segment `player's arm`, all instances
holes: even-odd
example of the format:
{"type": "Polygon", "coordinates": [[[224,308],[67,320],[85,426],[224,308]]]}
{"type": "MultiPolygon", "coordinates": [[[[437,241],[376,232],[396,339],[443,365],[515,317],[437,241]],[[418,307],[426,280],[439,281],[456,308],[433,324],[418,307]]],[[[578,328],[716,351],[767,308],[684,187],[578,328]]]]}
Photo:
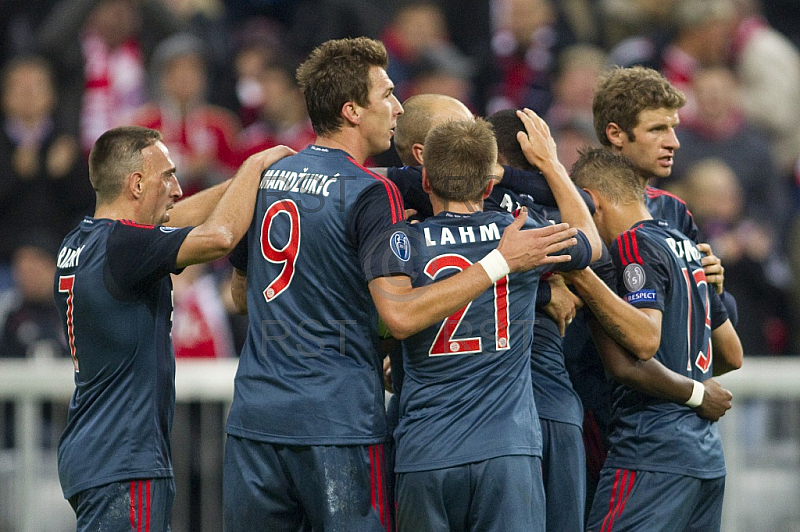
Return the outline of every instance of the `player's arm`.
{"type": "Polygon", "coordinates": [[[231,287],[231,294],[234,307],[237,313],[243,315],[247,314],[247,282],[246,271],[244,271],[234,267],[232,270],[231,287]]]}
{"type": "Polygon", "coordinates": [[[227,254],[236,246],[250,225],[262,172],[280,159],[295,152],[286,146],[277,146],[250,156],[241,166],[206,221],[193,229],[187,236],[179,250],[176,264],[180,269],[191,264],[214,260],[227,254]]]}
{"type": "Polygon", "coordinates": [[[720,258],[714,255],[710,245],[707,243],[697,243],[696,247],[704,256],[701,261],[707,282],[715,286],[716,292],[721,295],[723,293],[724,271],[720,258]]]}
{"type": "Polygon", "coordinates": [[[730,320],[726,320],[722,325],[714,329],[711,334],[711,338],[714,357],[713,362],[713,374],[716,376],[741,368],[743,361],[743,349],[739,338],[730,320]]]}
{"type": "MultiPolygon", "coordinates": [[[[626,351],[609,337],[605,330],[597,321],[590,319],[589,324],[593,339],[606,371],[615,380],[642,393],[661,399],[685,405],[692,397],[695,386],[694,380],[669,369],[655,358],[640,360],[630,353],[626,351]]],[[[731,406],[732,394],[713,379],[707,379],[702,382],[703,392],[701,403],[693,408],[700,417],[716,422],[731,406]]]]}
{"type": "Polygon", "coordinates": [[[190,196],[177,202],[170,211],[170,220],[164,225],[176,227],[198,226],[205,222],[226,191],[232,180],[232,178],[190,196]]]}
{"type": "Polygon", "coordinates": [[[523,152],[530,163],[539,168],[545,177],[555,198],[563,221],[580,230],[585,234],[592,248],[591,262],[596,261],[600,258],[602,251],[602,242],[589,210],[578,190],[570,179],[565,168],[558,158],[556,144],[546,123],[535,113],[527,108],[517,113],[528,133],[518,132],[517,137],[523,152]]]}
{"type": "Polygon", "coordinates": [[[594,272],[591,268],[563,273],[568,282],[574,286],[585,303],[592,311],[598,321],[613,340],[640,360],[648,360],[654,356],[660,346],[662,314],[661,310],[646,308],[637,308],[615,294],[594,272]]]}
{"type": "Polygon", "coordinates": [[[570,261],[569,254],[555,255],[560,251],[576,244],[576,230],[563,223],[524,231],[519,230],[527,218],[527,209],[523,208],[513,223],[505,229],[497,248],[483,259],[455,275],[423,287],[412,287],[411,278],[406,275],[397,275],[374,278],[368,285],[380,317],[394,337],[401,340],[443,319],[464,306],[493,285],[495,281],[503,277],[510,272],[526,271],[540,265],[570,261]]]}
{"type": "Polygon", "coordinates": [[[546,285],[541,284],[537,293],[537,307],[539,304],[539,294],[545,286],[549,289],[549,296],[548,301],[541,306],[541,310],[553,319],[557,325],[561,336],[565,336],[566,328],[573,320],[577,312],[583,306],[584,302],[568,288],[563,277],[559,274],[555,274],[549,276],[545,281],[546,285]]]}

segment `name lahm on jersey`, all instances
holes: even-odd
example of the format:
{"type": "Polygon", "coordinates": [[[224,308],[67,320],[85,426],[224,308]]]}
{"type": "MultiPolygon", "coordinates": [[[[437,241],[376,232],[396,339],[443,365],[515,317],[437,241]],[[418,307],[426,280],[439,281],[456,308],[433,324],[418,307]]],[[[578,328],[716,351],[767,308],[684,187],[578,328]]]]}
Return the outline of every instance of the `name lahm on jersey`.
{"type": "Polygon", "coordinates": [[[57,267],[61,269],[72,268],[78,265],[80,255],[85,246],[81,246],[76,249],[72,249],[65,247],[60,250],[57,259],[57,267]]]}
{"type": "Polygon", "coordinates": [[[456,244],[473,243],[477,241],[484,242],[501,240],[500,231],[496,224],[493,222],[489,224],[478,226],[476,235],[475,227],[467,226],[458,227],[458,231],[455,234],[449,227],[442,227],[438,240],[434,240],[429,227],[424,228],[425,243],[429,247],[439,245],[443,246],[447,245],[456,244]]]}
{"type": "Polygon", "coordinates": [[[337,182],[339,178],[338,174],[331,176],[314,173],[307,173],[308,168],[305,168],[303,172],[298,172],[286,170],[269,169],[264,172],[260,185],[260,189],[276,190],[286,192],[293,192],[325,196],[329,196],[331,184],[337,182]]]}
{"type": "Polygon", "coordinates": [[[703,255],[696,248],[691,240],[685,239],[679,242],[672,238],[667,238],[666,241],[673,253],[679,258],[685,258],[688,260],[693,260],[700,261],[703,255]]]}

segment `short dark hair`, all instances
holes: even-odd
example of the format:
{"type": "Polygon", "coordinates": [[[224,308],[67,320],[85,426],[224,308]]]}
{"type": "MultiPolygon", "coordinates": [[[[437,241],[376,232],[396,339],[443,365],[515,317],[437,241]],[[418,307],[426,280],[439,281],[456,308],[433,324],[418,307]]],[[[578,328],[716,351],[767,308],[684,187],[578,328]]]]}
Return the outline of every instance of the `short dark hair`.
{"type": "Polygon", "coordinates": [[[473,120],[448,121],[432,128],[425,139],[423,154],[427,178],[434,193],[441,199],[453,201],[477,201],[483,199],[482,195],[492,175],[497,156],[496,141],[490,124],[481,118],[473,120]]]}
{"type": "Polygon", "coordinates": [[[517,133],[526,131],[524,124],[514,109],[504,109],[496,112],[486,118],[493,128],[497,143],[499,155],[504,159],[506,164],[513,167],[525,170],[534,171],[538,169],[528,161],[517,138],[517,133]]]}
{"type": "Polygon", "coordinates": [[[141,151],[163,139],[160,131],[140,126],[123,126],[108,130],[100,136],[94,144],[89,155],[89,175],[92,186],[97,196],[97,203],[107,203],[117,198],[122,190],[125,177],[133,172],[142,169],[144,159],[141,151]]]}
{"type": "Polygon", "coordinates": [[[609,123],[616,123],[628,136],[631,140],[635,140],[633,130],[638,124],[639,116],[642,111],[661,109],[678,110],[686,104],[686,96],[671,84],[665,77],[656,70],[640,66],[623,68],[617,67],[607,70],[598,78],[592,105],[595,132],[600,143],[604,146],[610,147],[611,143],[606,134],[606,128],[609,123]]]}
{"type": "Polygon", "coordinates": [[[645,185],[640,178],[632,162],[625,156],[616,154],[605,148],[592,148],[579,151],[579,157],[572,167],[571,172],[571,178],[578,187],[596,191],[613,202],[618,204],[644,201],[645,185]]]}
{"type": "Polygon", "coordinates": [[[309,56],[297,69],[296,78],[305,98],[309,116],[316,134],[320,136],[338,131],[342,125],[341,109],[346,102],[351,101],[366,108],[369,104],[370,81],[369,72],[371,67],[377,66],[385,69],[388,65],[388,54],[383,44],[379,41],[365,37],[359,37],[327,41],[313,50],[309,56]]]}

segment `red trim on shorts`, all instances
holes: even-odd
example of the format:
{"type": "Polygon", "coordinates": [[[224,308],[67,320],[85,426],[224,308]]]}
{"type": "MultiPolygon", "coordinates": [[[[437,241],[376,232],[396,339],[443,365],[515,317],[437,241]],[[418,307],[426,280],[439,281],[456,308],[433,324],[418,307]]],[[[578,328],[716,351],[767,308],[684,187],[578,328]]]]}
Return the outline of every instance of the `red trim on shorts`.
{"type": "Polygon", "coordinates": [[[130,513],[131,529],[135,530],[136,517],[135,507],[136,509],[135,498],[135,481],[131,481],[130,486],[130,513]]]}
{"type": "Polygon", "coordinates": [[[621,514],[624,509],[628,498],[632,490],[635,479],[636,471],[617,469],[609,503],[609,511],[603,521],[601,528],[601,532],[611,532],[615,518],[621,514]],[[622,478],[620,483],[620,473],[622,473],[622,478]]]}

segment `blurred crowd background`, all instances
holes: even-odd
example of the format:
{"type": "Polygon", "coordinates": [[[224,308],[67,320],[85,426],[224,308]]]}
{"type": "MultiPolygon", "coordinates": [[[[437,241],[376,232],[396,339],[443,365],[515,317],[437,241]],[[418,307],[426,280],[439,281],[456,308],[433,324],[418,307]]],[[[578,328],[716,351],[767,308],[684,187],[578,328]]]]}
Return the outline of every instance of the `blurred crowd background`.
{"type": "MultiPolygon", "coordinates": [[[[507,108],[530,107],[546,119],[558,144],[562,161],[569,169],[580,147],[597,145],[591,114],[592,89],[599,73],[610,65],[645,65],[657,69],[689,96],[678,131],[680,143],[671,179],[654,184],[676,193],[687,202],[703,234],[725,266],[727,290],[739,300],[739,331],[747,356],[800,354],[800,205],[800,2],[793,0],[487,0],[77,0],[5,0],[0,3],[0,124],[0,357],[67,357],[68,353],[52,299],[52,282],[59,242],[82,217],[93,212],[94,195],[88,180],[86,160],[91,144],[106,128],[135,123],[161,130],[175,161],[185,197],[228,178],[249,154],[279,143],[300,150],[315,139],[294,77],[295,68],[314,47],[327,39],[364,35],[382,40],[390,53],[389,73],[401,101],[417,93],[442,93],[458,98],[480,116],[507,108]]],[[[230,266],[225,260],[191,267],[175,279],[174,343],[177,357],[236,357],[247,323],[231,311],[228,286],[230,266]]],[[[392,149],[367,162],[374,167],[401,164],[392,149]]]]}

